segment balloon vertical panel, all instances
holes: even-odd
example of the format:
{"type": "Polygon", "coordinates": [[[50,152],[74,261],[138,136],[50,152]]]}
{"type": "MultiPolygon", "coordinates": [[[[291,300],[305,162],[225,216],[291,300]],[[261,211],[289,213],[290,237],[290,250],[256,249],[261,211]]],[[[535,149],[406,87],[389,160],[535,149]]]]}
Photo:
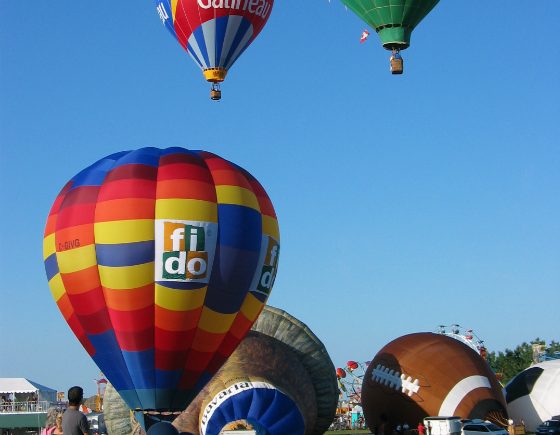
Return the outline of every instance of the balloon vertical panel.
{"type": "Polygon", "coordinates": [[[155,0],[158,13],[163,23],[198,65],[203,69],[220,67],[229,69],[237,59],[253,41],[258,35],[266,23],[273,7],[274,0],[155,0]]]}
{"type": "Polygon", "coordinates": [[[253,323],[269,295],[276,271],[279,246],[278,226],[270,200],[258,182],[243,169],[211,153],[174,148],[164,150],[146,148],[135,151],[119,153],[101,160],[80,173],[65,186],[54,203],[47,222],[44,241],[45,266],[52,293],[64,317],[84,347],[132,409],[182,410],[221,365],[253,323]]]}

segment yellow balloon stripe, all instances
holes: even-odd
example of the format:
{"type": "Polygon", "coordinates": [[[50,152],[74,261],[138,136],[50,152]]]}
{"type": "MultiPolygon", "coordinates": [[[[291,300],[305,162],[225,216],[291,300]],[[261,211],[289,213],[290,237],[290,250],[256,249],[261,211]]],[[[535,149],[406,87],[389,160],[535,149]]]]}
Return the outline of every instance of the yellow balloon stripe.
{"type": "Polygon", "coordinates": [[[215,203],[201,200],[189,199],[158,199],[156,202],[155,215],[157,219],[182,220],[202,221],[218,223],[217,206],[215,203]]]}
{"type": "Polygon", "coordinates": [[[278,222],[277,220],[271,217],[266,215],[262,215],[262,224],[263,228],[262,230],[263,234],[271,235],[277,242],[280,238],[278,222]]]}
{"type": "Polygon", "coordinates": [[[224,334],[230,329],[231,325],[235,319],[236,313],[228,314],[220,313],[212,310],[207,307],[203,307],[201,317],[198,325],[199,329],[201,329],[207,332],[218,334],[224,334]]]}
{"type": "Polygon", "coordinates": [[[241,307],[240,312],[251,321],[255,321],[260,313],[264,303],[260,301],[254,296],[250,293],[248,293],[241,307]]]}
{"type": "Polygon", "coordinates": [[[252,208],[260,212],[260,209],[257,198],[253,192],[247,189],[238,186],[224,185],[217,185],[216,188],[217,199],[219,204],[230,204],[239,205],[252,208]]]}
{"type": "Polygon", "coordinates": [[[60,273],[73,273],[93,266],[97,264],[95,245],[87,245],[85,246],[66,251],[61,251],[57,253],[57,260],[60,273]]]}
{"type": "Polygon", "coordinates": [[[207,286],[194,290],[178,290],[169,288],[156,284],[155,287],[155,304],[161,307],[173,311],[188,311],[199,308],[203,305],[207,290],[207,286]]]}
{"type": "Polygon", "coordinates": [[[145,286],[152,283],[154,279],[154,262],[150,262],[144,264],[129,266],[118,267],[98,266],[100,279],[103,286],[113,289],[131,289],[145,286]]]}
{"type": "Polygon", "coordinates": [[[154,221],[151,219],[144,219],[140,220],[129,220],[105,222],[97,222],[94,226],[96,244],[120,244],[154,240],[154,221]]]}
{"type": "Polygon", "coordinates": [[[178,0],[171,0],[172,13],[173,21],[175,21],[176,13],[177,8],[178,0]]]}
{"type": "Polygon", "coordinates": [[[53,276],[49,282],[49,285],[51,293],[55,302],[59,302],[57,301],[63,296],[66,291],[61,277],[60,273],[57,273],[57,274],[53,276]]]}
{"type": "Polygon", "coordinates": [[[55,233],[53,233],[43,238],[43,259],[45,260],[51,255],[56,252],[55,235],[55,233]]]}

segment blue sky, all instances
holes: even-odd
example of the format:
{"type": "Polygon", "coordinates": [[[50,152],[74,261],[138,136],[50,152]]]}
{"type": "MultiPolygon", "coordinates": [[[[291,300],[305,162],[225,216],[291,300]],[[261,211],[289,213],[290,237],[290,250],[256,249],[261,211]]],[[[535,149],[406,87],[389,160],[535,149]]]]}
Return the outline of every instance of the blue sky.
{"type": "Polygon", "coordinates": [[[559,339],[558,317],[552,309],[560,305],[560,80],[560,50],[556,44],[560,2],[549,0],[533,5],[521,0],[485,2],[442,1],[412,34],[412,47],[404,52],[405,75],[392,77],[388,70],[388,52],[382,49],[374,32],[364,45],[358,42],[365,25],[337,1],[277,1],[266,28],[230,71],[220,103],[211,102],[199,69],[163,28],[152,2],[135,0],[83,2],[63,0],[56,2],[3,1],[0,17],[0,186],[3,206],[0,215],[1,328],[0,347],[0,377],[26,377],[62,391],[78,383],[93,395],[98,372],[67,326],[50,295],[42,264],[42,235],[48,211],[62,185],[81,169],[112,152],[149,146],[178,146],[212,151],[246,168],[263,183],[274,203],[280,223],[282,251],[277,279],[269,302],[306,322],[324,343],[337,367],[349,360],[370,360],[385,343],[406,333],[434,330],[438,324],[458,323],[474,329],[491,350],[501,350],[535,338],[559,339]]]}

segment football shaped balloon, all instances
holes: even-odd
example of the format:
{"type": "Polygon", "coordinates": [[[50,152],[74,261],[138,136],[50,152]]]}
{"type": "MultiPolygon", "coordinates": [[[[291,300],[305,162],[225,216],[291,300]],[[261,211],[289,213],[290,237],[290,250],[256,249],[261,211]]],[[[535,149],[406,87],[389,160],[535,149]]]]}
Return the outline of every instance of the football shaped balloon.
{"type": "Polygon", "coordinates": [[[378,352],[366,371],[362,387],[362,404],[367,424],[371,428],[384,424],[392,427],[406,422],[410,425],[415,425],[427,416],[458,416],[464,418],[479,418],[497,421],[507,420],[506,406],[500,385],[490,367],[473,349],[453,338],[444,335],[431,333],[416,333],[403,336],[389,343],[378,352]]]}
{"type": "Polygon", "coordinates": [[[182,411],[221,366],[249,330],[261,311],[269,295],[275,276],[279,251],[279,235],[276,217],[270,200],[259,182],[242,168],[211,153],[180,148],[146,148],[117,153],[102,159],[80,172],[66,184],[55,201],[48,218],[44,238],[44,261],[51,292],[66,321],[92,358],[132,410],[182,411]]]}

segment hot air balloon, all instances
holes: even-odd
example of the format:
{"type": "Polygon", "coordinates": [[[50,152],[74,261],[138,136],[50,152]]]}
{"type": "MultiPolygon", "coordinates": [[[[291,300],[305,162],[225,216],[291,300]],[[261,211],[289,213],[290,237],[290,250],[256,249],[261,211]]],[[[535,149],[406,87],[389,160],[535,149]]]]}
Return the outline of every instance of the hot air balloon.
{"type": "Polygon", "coordinates": [[[415,424],[428,416],[455,416],[465,419],[478,419],[491,420],[498,424],[507,423],[506,405],[501,386],[486,361],[473,349],[460,341],[442,334],[428,333],[414,333],[397,338],[386,345],[378,352],[365,373],[361,397],[365,418],[369,428],[383,425],[386,433],[399,424],[406,422],[415,424]]]}
{"type": "Polygon", "coordinates": [[[268,20],[275,0],[155,0],[159,16],[166,27],[180,44],[201,68],[205,79],[211,83],[210,99],[217,100],[221,99],[220,83],[224,81],[228,71],[233,64],[258,35],[268,20]]]}
{"type": "Polygon", "coordinates": [[[327,430],[335,415],[338,395],[334,366],[323,344],[307,326],[283,310],[266,306],[250,332],[220,370],[185,411],[173,423],[180,431],[208,435],[218,435],[224,430],[241,429],[251,429],[260,435],[321,435],[327,430]]]}
{"type": "Polygon", "coordinates": [[[44,238],[44,262],[51,292],[62,314],[85,349],[131,409],[140,412],[137,418],[148,426],[163,415],[172,420],[170,413],[183,411],[234,350],[256,320],[270,293],[276,272],[279,252],[279,230],[272,203],[258,181],[242,168],[209,152],[172,148],[164,149],[145,148],[122,152],[105,157],[79,173],[66,184],[56,199],[48,217],[44,238]]]}
{"type": "Polygon", "coordinates": [[[435,7],[439,0],[340,0],[378,33],[384,48],[393,52],[390,59],[391,73],[396,74],[403,74],[403,61],[400,51],[409,47],[411,35],[413,30],[431,10],[435,7]]]}

